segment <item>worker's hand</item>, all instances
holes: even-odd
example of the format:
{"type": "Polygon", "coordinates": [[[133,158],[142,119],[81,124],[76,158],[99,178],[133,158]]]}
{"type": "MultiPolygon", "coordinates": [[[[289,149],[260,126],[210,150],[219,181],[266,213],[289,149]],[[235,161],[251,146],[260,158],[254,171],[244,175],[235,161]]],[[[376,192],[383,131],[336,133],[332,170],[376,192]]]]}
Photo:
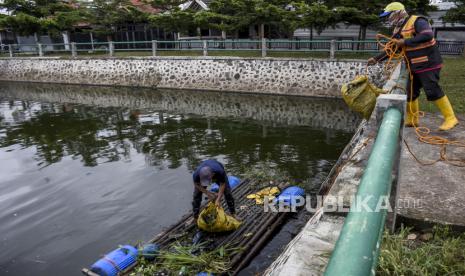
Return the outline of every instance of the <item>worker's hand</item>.
{"type": "Polygon", "coordinates": [[[398,48],[403,48],[401,47],[405,46],[405,40],[403,39],[393,39],[394,42],[398,48]]]}
{"type": "Polygon", "coordinates": [[[216,199],[217,199],[217,194],[212,192],[208,192],[207,195],[207,197],[210,198],[208,199],[212,201],[216,199]]]}
{"type": "Polygon", "coordinates": [[[221,202],[221,199],[218,197],[217,196],[215,203],[216,206],[220,206],[221,202]]]}
{"type": "Polygon", "coordinates": [[[368,66],[371,66],[376,64],[377,62],[377,60],[376,59],[372,57],[373,58],[368,59],[367,64],[368,62],[368,66]]]}

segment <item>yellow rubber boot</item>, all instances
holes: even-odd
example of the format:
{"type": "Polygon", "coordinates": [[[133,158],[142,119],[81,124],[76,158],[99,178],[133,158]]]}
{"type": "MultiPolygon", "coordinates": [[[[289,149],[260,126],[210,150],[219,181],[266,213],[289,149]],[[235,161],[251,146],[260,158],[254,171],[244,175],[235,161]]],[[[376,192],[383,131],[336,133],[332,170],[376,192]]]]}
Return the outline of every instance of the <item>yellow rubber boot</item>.
{"type": "Polygon", "coordinates": [[[444,117],[444,121],[442,125],[438,129],[444,131],[454,128],[459,122],[455,115],[452,107],[449,101],[447,96],[445,96],[433,102],[437,105],[437,106],[444,117]]]}
{"type": "Polygon", "coordinates": [[[418,115],[419,109],[419,102],[418,98],[413,101],[407,102],[407,108],[406,106],[407,116],[405,120],[405,127],[409,127],[418,126],[419,124],[419,119],[418,115]]]}

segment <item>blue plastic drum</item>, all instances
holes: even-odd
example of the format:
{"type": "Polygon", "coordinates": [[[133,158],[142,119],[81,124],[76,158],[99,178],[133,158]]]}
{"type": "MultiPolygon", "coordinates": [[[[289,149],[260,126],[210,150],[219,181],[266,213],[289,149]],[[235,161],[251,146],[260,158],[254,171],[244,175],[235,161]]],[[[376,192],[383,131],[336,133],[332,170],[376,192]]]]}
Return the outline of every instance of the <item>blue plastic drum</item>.
{"type": "Polygon", "coordinates": [[[305,191],[303,188],[296,186],[292,186],[283,190],[275,200],[276,203],[281,202],[285,203],[286,205],[290,205],[294,202],[295,203],[296,202],[298,197],[299,198],[305,196],[305,191]]]}
{"type": "MultiPolygon", "coordinates": [[[[232,190],[240,184],[240,179],[238,177],[234,176],[228,176],[228,178],[229,184],[232,190]]],[[[213,183],[210,189],[210,191],[214,192],[218,192],[219,190],[219,185],[217,183],[213,183]]]]}
{"type": "Polygon", "coordinates": [[[90,270],[95,273],[101,276],[117,276],[119,272],[124,270],[135,263],[136,263],[138,251],[136,248],[130,245],[125,245],[107,254],[102,258],[92,265],[90,270]]]}

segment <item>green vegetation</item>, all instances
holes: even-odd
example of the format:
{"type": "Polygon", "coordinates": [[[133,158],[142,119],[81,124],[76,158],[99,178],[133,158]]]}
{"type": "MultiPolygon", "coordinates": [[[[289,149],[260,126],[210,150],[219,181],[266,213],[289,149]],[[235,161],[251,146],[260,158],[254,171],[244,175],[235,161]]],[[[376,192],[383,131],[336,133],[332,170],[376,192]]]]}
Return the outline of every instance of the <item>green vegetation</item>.
{"type": "Polygon", "coordinates": [[[254,167],[246,167],[244,166],[241,170],[245,173],[241,174],[243,179],[253,179],[256,181],[252,184],[254,185],[254,189],[259,190],[266,187],[289,183],[291,180],[289,174],[284,171],[279,169],[276,164],[269,160],[257,163],[254,167]]]}
{"type": "MultiPolygon", "coordinates": [[[[214,0],[209,3],[208,10],[182,9],[178,6],[188,1],[182,0],[144,0],[140,2],[144,7],[127,0],[64,1],[52,0],[34,0],[30,1],[18,0],[5,0],[0,3],[0,8],[4,9],[8,15],[0,15],[0,26],[22,35],[55,34],[72,32],[78,29],[82,31],[89,31],[106,36],[108,40],[112,40],[117,28],[126,24],[141,23],[148,24],[169,32],[188,34],[194,36],[200,35],[201,29],[207,28],[222,31],[222,37],[228,36],[238,38],[240,33],[248,33],[250,27],[258,27],[258,38],[292,38],[295,30],[301,27],[312,27],[311,38],[314,30],[319,33],[327,27],[333,27],[338,23],[360,26],[358,39],[365,40],[367,27],[380,30],[381,26],[378,15],[387,2],[383,1],[365,1],[343,0],[319,1],[255,0],[214,0]]],[[[405,3],[408,11],[424,13],[433,9],[428,0],[410,0],[405,3]]]]}
{"type": "Polygon", "coordinates": [[[230,256],[239,252],[239,248],[234,247],[227,245],[210,250],[204,250],[204,244],[192,245],[182,245],[179,243],[174,243],[169,249],[160,251],[155,261],[156,262],[149,262],[140,257],[139,263],[130,275],[133,276],[140,276],[145,275],[149,276],[165,273],[161,275],[194,275],[199,272],[207,272],[217,274],[227,273],[230,268],[230,256]]]}
{"type": "Polygon", "coordinates": [[[449,10],[447,12],[444,18],[443,19],[448,22],[458,23],[465,24],[465,1],[461,0],[455,0],[456,7],[449,10]]]}
{"type": "MultiPolygon", "coordinates": [[[[455,112],[461,114],[465,114],[465,70],[463,69],[465,66],[465,58],[461,57],[444,57],[444,67],[441,72],[440,84],[445,93],[449,98],[453,106],[455,112]]],[[[427,101],[424,93],[421,93],[420,102],[420,109],[429,112],[438,112],[438,110],[434,103],[427,101]]]]}
{"type": "Polygon", "coordinates": [[[412,233],[410,228],[403,228],[396,234],[392,235],[386,232],[384,235],[378,264],[377,275],[465,275],[465,233],[459,234],[455,234],[446,226],[436,226],[431,233],[426,233],[421,235],[412,233]]]}

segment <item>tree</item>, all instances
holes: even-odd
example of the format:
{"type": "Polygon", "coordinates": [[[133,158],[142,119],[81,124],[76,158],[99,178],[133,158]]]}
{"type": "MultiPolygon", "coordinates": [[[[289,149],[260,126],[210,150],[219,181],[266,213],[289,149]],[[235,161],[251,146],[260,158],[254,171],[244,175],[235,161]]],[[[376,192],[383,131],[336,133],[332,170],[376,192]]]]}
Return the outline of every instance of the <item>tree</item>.
{"type": "Polygon", "coordinates": [[[134,6],[133,6],[129,0],[94,0],[89,3],[89,15],[87,19],[92,26],[92,32],[106,36],[108,41],[112,41],[117,26],[129,22],[141,22],[147,19],[147,15],[139,10],[134,6]]]}
{"type": "Polygon", "coordinates": [[[304,2],[296,3],[296,8],[300,18],[301,17],[300,26],[305,28],[306,27],[310,29],[310,40],[314,39],[313,38],[313,29],[315,29],[319,35],[325,29],[330,26],[334,26],[336,24],[337,20],[335,12],[329,9],[326,5],[319,3],[311,3],[310,5],[304,2]]]}
{"type": "Polygon", "coordinates": [[[259,38],[262,39],[265,37],[264,31],[265,29],[265,25],[280,25],[282,21],[286,16],[286,12],[285,8],[288,2],[289,1],[277,0],[252,0],[250,4],[251,8],[247,14],[251,24],[259,26],[259,38]]]}
{"type": "Polygon", "coordinates": [[[449,9],[443,19],[444,21],[452,23],[458,23],[465,24],[465,1],[455,1],[456,7],[449,9]]]}
{"type": "Polygon", "coordinates": [[[52,35],[64,31],[72,30],[77,22],[82,18],[83,10],[73,2],[66,3],[58,0],[38,0],[34,1],[14,0],[5,0],[0,6],[8,12],[10,15],[0,19],[0,25],[4,27],[9,28],[21,35],[34,35],[38,41],[37,33],[42,32],[47,32],[52,35]]]}
{"type": "Polygon", "coordinates": [[[197,25],[201,26],[205,26],[213,29],[217,29],[222,31],[226,33],[237,33],[241,29],[249,26],[250,20],[247,15],[250,8],[245,1],[241,0],[213,0],[209,5],[209,10],[205,11],[201,11],[196,13],[194,19],[197,25]]]}
{"type": "MultiPolygon", "coordinates": [[[[375,29],[379,29],[381,26],[381,22],[379,18],[379,15],[387,4],[388,4],[392,1],[380,0],[376,0],[372,1],[368,0],[329,0],[325,3],[330,7],[335,9],[339,22],[343,22],[347,24],[360,25],[358,40],[365,40],[368,27],[375,29]]],[[[402,2],[406,7],[407,11],[414,13],[427,14],[427,12],[436,9],[430,5],[428,0],[407,0],[402,2]]]]}
{"type": "Polygon", "coordinates": [[[148,17],[150,24],[155,26],[160,27],[166,30],[171,31],[178,33],[184,32],[188,32],[188,31],[196,28],[196,25],[194,21],[194,16],[195,12],[187,10],[182,10],[178,7],[171,10],[161,14],[153,15],[148,17]]]}
{"type": "Polygon", "coordinates": [[[195,19],[197,23],[225,31],[233,31],[237,34],[238,30],[255,25],[259,25],[259,39],[264,38],[264,33],[265,25],[280,27],[288,31],[297,27],[295,13],[285,8],[288,6],[289,1],[279,0],[214,0],[209,5],[209,10],[200,12],[196,15],[195,19]]]}

